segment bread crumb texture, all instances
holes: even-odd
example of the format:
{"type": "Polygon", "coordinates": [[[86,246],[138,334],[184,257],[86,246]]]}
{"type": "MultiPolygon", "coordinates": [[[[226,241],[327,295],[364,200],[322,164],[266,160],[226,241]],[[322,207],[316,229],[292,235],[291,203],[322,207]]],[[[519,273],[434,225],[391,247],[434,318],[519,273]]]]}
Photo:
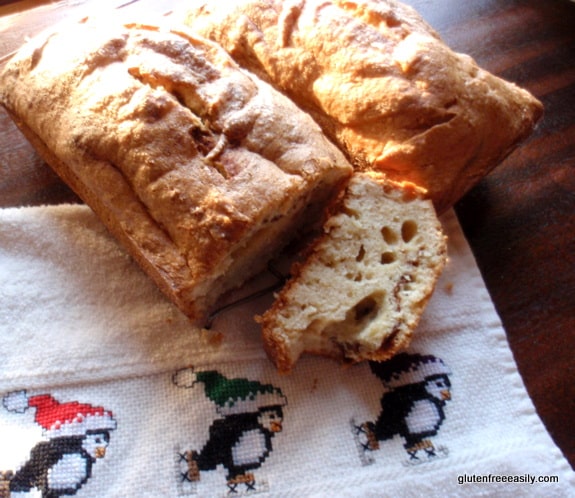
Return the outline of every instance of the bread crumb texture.
{"type": "Polygon", "coordinates": [[[293,277],[278,295],[273,307],[260,317],[266,348],[280,370],[289,371],[301,353],[314,353],[354,362],[369,359],[383,361],[407,345],[446,261],[446,241],[432,204],[413,186],[396,184],[375,173],[356,173],[350,182],[337,212],[330,217],[324,227],[324,233],[315,242],[306,260],[293,268],[293,277]]]}

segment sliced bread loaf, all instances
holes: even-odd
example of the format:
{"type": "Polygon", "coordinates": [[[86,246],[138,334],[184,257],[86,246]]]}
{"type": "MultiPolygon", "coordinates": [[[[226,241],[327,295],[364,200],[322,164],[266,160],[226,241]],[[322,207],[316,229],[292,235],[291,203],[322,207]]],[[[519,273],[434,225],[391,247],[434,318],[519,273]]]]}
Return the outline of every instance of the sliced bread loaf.
{"type": "Polygon", "coordinates": [[[104,18],[62,26],[29,42],[13,58],[0,76],[0,101],[47,163],[62,177],[95,212],[166,295],[191,319],[201,324],[222,294],[236,287],[261,270],[302,225],[319,219],[327,202],[351,173],[351,167],[341,152],[325,138],[318,125],[287,98],[262,81],[240,68],[221,47],[184,29],[158,25],[130,23],[104,18]]]}

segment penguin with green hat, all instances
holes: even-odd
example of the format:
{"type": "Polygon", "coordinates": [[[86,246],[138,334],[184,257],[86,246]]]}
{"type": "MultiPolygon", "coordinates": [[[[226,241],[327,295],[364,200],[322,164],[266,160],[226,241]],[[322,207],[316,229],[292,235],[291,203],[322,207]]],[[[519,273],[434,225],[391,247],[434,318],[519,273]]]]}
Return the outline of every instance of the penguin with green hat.
{"type": "Polygon", "coordinates": [[[216,411],[221,417],[214,420],[210,426],[208,440],[200,451],[193,450],[183,453],[189,467],[184,478],[190,481],[200,481],[200,472],[215,470],[220,464],[227,470],[227,484],[230,492],[237,492],[245,485],[246,491],[255,490],[255,478],[252,472],[260,467],[272,451],[272,438],[282,430],[283,416],[283,407],[288,402],[280,389],[270,384],[264,384],[243,378],[227,378],[216,370],[196,371],[191,367],[176,372],[173,378],[175,386],[190,388],[203,383],[205,395],[216,405],[216,411]]]}

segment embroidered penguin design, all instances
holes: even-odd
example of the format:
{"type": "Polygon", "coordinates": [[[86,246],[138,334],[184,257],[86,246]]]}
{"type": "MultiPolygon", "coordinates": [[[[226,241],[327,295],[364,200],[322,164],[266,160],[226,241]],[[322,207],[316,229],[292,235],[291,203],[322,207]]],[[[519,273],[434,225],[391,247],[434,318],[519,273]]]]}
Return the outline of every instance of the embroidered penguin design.
{"type": "Polygon", "coordinates": [[[435,447],[431,439],[437,435],[446,417],[444,406],[451,396],[450,370],[441,359],[431,355],[400,353],[386,362],[370,362],[371,371],[380,379],[387,390],[381,400],[381,412],[375,422],[368,421],[354,427],[357,436],[361,438],[361,448],[366,451],[373,451],[379,449],[379,442],[391,439],[398,434],[403,440],[405,449],[408,455],[408,464],[418,464],[433,458],[447,455],[447,449],[443,447],[435,447]]]}
{"type": "Polygon", "coordinates": [[[208,439],[200,451],[193,450],[185,452],[180,456],[186,460],[188,468],[182,478],[192,482],[200,481],[200,472],[215,470],[220,465],[226,469],[228,493],[242,493],[256,490],[256,482],[253,471],[259,469],[273,450],[272,440],[276,434],[282,431],[283,417],[283,407],[286,403],[286,399],[280,389],[273,386],[242,378],[227,378],[215,370],[194,372],[192,368],[176,372],[173,382],[180,387],[193,387],[199,383],[203,383],[205,395],[216,405],[216,411],[221,417],[214,420],[210,426],[208,439]]]}
{"type": "Polygon", "coordinates": [[[56,498],[73,495],[91,478],[93,466],[98,459],[104,458],[110,438],[110,432],[117,427],[112,412],[100,407],[76,402],[60,403],[48,394],[28,397],[26,391],[14,391],[3,398],[4,407],[10,412],[23,413],[30,408],[35,408],[35,422],[42,427],[43,436],[47,439],[35,444],[26,463],[15,472],[9,471],[2,473],[5,481],[3,498],[8,498],[11,492],[30,492],[35,488],[41,492],[42,498],[56,498]]]}

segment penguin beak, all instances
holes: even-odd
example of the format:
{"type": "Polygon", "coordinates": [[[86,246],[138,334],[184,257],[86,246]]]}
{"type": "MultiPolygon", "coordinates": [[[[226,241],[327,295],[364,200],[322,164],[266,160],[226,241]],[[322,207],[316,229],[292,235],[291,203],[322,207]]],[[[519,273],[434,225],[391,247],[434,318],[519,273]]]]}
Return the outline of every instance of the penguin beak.
{"type": "Polygon", "coordinates": [[[442,390],[440,393],[442,400],[451,400],[451,394],[449,390],[442,390]]]}
{"type": "Polygon", "coordinates": [[[106,447],[104,446],[100,446],[95,449],[95,458],[104,458],[106,453],[106,447]]]}
{"type": "Polygon", "coordinates": [[[282,423],[277,421],[273,421],[272,423],[271,421],[270,428],[271,432],[275,433],[277,432],[281,432],[282,430],[282,423]]]}

